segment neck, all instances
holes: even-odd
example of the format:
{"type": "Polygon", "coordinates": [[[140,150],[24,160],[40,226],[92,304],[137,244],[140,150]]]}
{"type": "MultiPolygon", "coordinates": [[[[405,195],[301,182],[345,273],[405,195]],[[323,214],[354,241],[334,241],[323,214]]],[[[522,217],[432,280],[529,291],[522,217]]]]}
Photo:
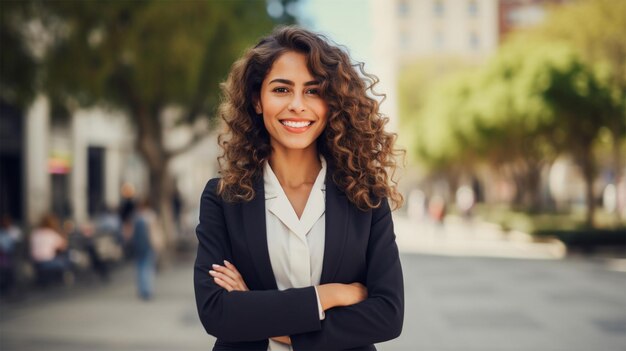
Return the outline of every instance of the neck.
{"type": "Polygon", "coordinates": [[[305,185],[312,185],[315,181],[321,169],[321,163],[316,148],[312,147],[301,150],[287,150],[276,148],[273,151],[269,159],[270,166],[283,187],[296,188],[305,185]]]}

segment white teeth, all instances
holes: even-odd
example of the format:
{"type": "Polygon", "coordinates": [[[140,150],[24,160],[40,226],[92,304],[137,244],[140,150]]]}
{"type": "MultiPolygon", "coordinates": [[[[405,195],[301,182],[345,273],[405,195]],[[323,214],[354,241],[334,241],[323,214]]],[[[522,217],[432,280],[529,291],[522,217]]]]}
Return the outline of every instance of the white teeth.
{"type": "Polygon", "coordinates": [[[308,121],[299,122],[289,121],[281,121],[282,124],[290,127],[297,128],[303,128],[308,126],[312,124],[312,122],[308,121]]]}

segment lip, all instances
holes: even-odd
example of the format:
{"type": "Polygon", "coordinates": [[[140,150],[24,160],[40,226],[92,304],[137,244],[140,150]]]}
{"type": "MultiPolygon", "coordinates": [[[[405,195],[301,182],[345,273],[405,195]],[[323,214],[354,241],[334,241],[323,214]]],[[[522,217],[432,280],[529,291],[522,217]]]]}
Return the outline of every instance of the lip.
{"type": "Polygon", "coordinates": [[[279,119],[279,121],[283,121],[300,122],[314,122],[314,121],[302,118],[286,118],[282,119],[279,119]]]}
{"type": "Polygon", "coordinates": [[[289,118],[285,119],[280,119],[279,122],[282,127],[290,133],[299,134],[305,133],[307,131],[313,126],[315,122],[310,120],[298,118],[289,118]],[[290,127],[283,124],[282,121],[299,122],[311,122],[310,126],[300,128],[290,127]]]}

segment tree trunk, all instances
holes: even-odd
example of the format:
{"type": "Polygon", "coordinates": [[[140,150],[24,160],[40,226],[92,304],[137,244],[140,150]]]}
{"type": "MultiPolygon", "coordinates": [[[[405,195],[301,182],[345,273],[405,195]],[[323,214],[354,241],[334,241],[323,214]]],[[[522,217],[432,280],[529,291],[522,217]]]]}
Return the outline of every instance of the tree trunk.
{"type": "Polygon", "coordinates": [[[168,167],[170,158],[163,146],[163,142],[162,127],[159,122],[158,115],[158,109],[154,108],[150,114],[148,109],[139,106],[134,110],[137,120],[137,148],[148,165],[150,184],[148,197],[151,207],[157,211],[165,239],[164,259],[167,261],[172,253],[174,241],[176,236],[173,214],[172,199],[174,192],[175,181],[169,171],[168,167]]]}
{"type": "MultiPolygon", "coordinates": [[[[622,175],[622,160],[620,146],[622,136],[617,129],[613,129],[612,132],[613,139],[612,148],[613,163],[614,171],[614,185],[618,188],[622,175]]],[[[622,217],[621,210],[626,204],[621,203],[623,197],[617,196],[617,207],[615,211],[615,215],[618,222],[621,222],[622,217]]]]}
{"type": "Polygon", "coordinates": [[[530,212],[535,213],[539,213],[541,210],[541,198],[540,193],[541,171],[541,161],[532,160],[527,161],[528,165],[526,172],[526,176],[528,187],[528,194],[527,205],[529,206],[530,212]]]}
{"type": "Polygon", "coordinates": [[[593,184],[595,173],[595,168],[590,144],[580,154],[579,163],[582,170],[585,182],[586,204],[586,223],[587,227],[591,228],[595,227],[595,200],[593,188],[593,184]]]}
{"type": "Polygon", "coordinates": [[[151,171],[151,202],[158,213],[165,242],[165,249],[163,253],[167,262],[170,258],[170,256],[173,252],[176,236],[177,236],[173,213],[172,199],[174,192],[175,181],[168,170],[169,159],[163,159],[164,161],[160,170],[151,171]]]}

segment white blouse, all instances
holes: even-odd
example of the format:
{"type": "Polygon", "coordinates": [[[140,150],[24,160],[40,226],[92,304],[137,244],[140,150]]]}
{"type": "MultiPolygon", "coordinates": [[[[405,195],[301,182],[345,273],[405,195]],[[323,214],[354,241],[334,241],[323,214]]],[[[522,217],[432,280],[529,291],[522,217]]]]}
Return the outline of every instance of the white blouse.
{"type": "MultiPolygon", "coordinates": [[[[266,229],[269,254],[272,268],[279,290],[319,285],[322,271],[325,239],[325,179],[327,168],[325,159],[320,155],[320,159],[322,167],[313,185],[302,215],[298,218],[282,187],[267,161],[264,166],[264,173],[266,229]]],[[[270,339],[268,349],[272,351],[289,351],[293,350],[291,346],[276,342],[270,339]]],[[[324,315],[318,295],[318,306],[320,313],[320,319],[324,319],[324,315]]]]}

